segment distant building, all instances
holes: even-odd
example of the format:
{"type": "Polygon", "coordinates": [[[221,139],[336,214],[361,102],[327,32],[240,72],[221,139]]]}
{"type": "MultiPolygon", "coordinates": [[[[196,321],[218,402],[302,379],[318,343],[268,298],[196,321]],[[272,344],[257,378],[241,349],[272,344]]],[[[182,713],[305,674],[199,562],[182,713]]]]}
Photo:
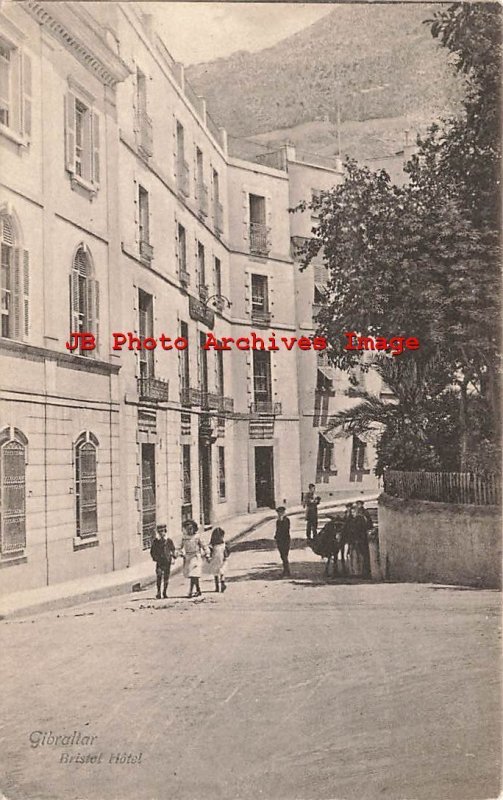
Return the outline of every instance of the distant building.
{"type": "Polygon", "coordinates": [[[1,310],[0,361],[0,562],[2,591],[12,591],[123,568],[146,558],[156,524],[164,521],[176,539],[183,518],[193,517],[206,526],[258,507],[299,503],[302,490],[313,480],[327,493],[376,487],[371,446],[354,439],[334,439],[326,431],[330,413],[352,401],[349,381],[313,351],[204,351],[200,346],[208,331],[235,339],[252,331],[265,337],[311,335],[326,274],[321,263],[299,272],[297,246],[311,233],[311,215],[289,215],[288,208],[341,180],[341,169],[308,162],[289,145],[257,163],[229,156],[225,131],[218,128],[155,32],[150,18],[134,3],[55,4],[27,0],[0,10],[0,156],[1,310]],[[112,349],[112,332],[188,338],[189,348],[181,351],[112,349]],[[67,350],[69,333],[86,331],[97,336],[97,350],[67,350]]]}

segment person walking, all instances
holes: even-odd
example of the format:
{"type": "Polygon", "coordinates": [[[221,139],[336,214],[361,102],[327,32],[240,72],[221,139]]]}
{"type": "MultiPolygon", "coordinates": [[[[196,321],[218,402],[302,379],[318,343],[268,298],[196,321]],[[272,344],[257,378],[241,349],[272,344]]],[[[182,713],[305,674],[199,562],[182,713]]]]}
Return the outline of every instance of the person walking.
{"type": "Polygon", "coordinates": [[[167,592],[171,566],[172,562],[176,556],[175,546],[171,538],[167,538],[167,527],[164,523],[157,526],[157,534],[151,545],[150,552],[152,558],[156,564],[156,574],[157,592],[156,599],[161,599],[161,583],[163,590],[163,598],[167,598],[167,592]]]}
{"type": "Polygon", "coordinates": [[[190,584],[188,597],[191,598],[195,590],[194,596],[199,597],[202,593],[200,587],[199,581],[202,571],[202,557],[207,555],[207,549],[201,537],[198,533],[198,524],[193,520],[186,520],[183,525],[183,536],[180,551],[184,559],[183,572],[184,576],[190,579],[190,584]]]}
{"type": "Polygon", "coordinates": [[[282,577],[290,577],[289,553],[291,540],[290,533],[290,521],[286,515],[286,511],[285,507],[281,506],[276,509],[277,515],[275,537],[276,543],[281,559],[283,566],[283,572],[282,577]]]}
{"type": "Polygon", "coordinates": [[[309,491],[304,495],[303,504],[306,510],[306,536],[308,540],[317,535],[318,513],[318,508],[321,498],[315,495],[315,484],[310,483],[309,486],[309,491]]]}
{"type": "Polygon", "coordinates": [[[207,571],[214,576],[215,587],[215,591],[223,593],[226,589],[225,577],[228,555],[229,557],[229,549],[225,541],[225,533],[222,528],[216,527],[212,532],[210,543],[210,556],[208,564],[207,571]]]}

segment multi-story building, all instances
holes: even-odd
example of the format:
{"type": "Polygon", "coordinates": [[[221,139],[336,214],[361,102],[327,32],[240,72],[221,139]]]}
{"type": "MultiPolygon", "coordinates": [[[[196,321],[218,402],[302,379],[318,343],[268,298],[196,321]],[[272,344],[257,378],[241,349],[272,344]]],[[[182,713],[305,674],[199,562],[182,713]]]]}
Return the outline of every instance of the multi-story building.
{"type": "Polygon", "coordinates": [[[205,526],[262,506],[297,504],[306,485],[315,480],[329,493],[374,486],[371,449],[357,440],[335,440],[326,432],[330,413],[351,400],[351,384],[313,350],[267,350],[268,338],[311,336],[326,275],[321,262],[300,273],[296,252],[315,222],[308,213],[291,215],[288,208],[343,179],[340,167],[311,163],[288,146],[252,162],[229,155],[225,131],[217,127],[153,28],[152,20],[135,3],[47,3],[30,0],[5,6],[0,13],[0,217],[1,245],[0,563],[3,590],[10,591],[125,567],[145,558],[157,523],[165,522],[176,539],[183,518],[193,517],[205,526]],[[264,350],[202,349],[209,331],[219,340],[250,336],[251,330],[266,341],[264,350]],[[129,349],[113,332],[143,339],[164,334],[187,349],[129,349]],[[67,349],[70,333],[93,333],[98,347],[67,349]]]}

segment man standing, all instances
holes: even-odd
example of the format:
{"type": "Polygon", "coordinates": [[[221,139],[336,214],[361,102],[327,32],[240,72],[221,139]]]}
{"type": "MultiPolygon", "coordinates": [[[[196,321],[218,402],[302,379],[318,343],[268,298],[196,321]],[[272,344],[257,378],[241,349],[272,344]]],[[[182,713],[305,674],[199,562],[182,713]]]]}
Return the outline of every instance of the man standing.
{"type": "Polygon", "coordinates": [[[317,535],[318,513],[318,505],[320,502],[320,497],[315,496],[315,485],[311,483],[309,486],[309,490],[305,495],[303,499],[303,505],[306,510],[306,536],[308,540],[317,535]]]}
{"type": "MultiPolygon", "coordinates": [[[[371,577],[370,562],[370,555],[368,539],[369,523],[370,517],[364,508],[362,501],[357,501],[355,509],[355,515],[353,521],[353,526],[356,549],[362,560],[362,577],[367,579],[371,577]]],[[[370,527],[372,527],[371,520],[370,527]]]]}
{"type": "Polygon", "coordinates": [[[170,573],[171,563],[175,556],[175,547],[173,541],[167,537],[167,526],[163,524],[157,526],[157,536],[152,543],[150,551],[151,556],[156,564],[157,599],[161,599],[161,583],[163,586],[163,598],[167,598],[167,591],[170,573]]]}
{"type": "Polygon", "coordinates": [[[290,567],[288,558],[289,554],[291,538],[290,535],[290,521],[286,516],[286,511],[285,507],[281,506],[276,509],[278,516],[276,523],[276,527],[275,538],[277,546],[283,565],[283,572],[282,577],[290,577],[290,567]]]}

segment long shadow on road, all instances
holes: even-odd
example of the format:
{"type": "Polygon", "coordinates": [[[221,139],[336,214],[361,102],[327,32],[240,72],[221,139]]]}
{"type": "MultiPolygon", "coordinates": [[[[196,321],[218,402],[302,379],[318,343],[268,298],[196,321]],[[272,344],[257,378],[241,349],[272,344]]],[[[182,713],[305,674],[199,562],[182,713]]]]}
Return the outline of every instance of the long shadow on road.
{"type": "MultiPolygon", "coordinates": [[[[261,539],[249,540],[237,543],[230,546],[231,553],[245,552],[250,551],[269,551],[276,550],[276,543],[274,539],[270,538],[263,538],[261,539]]],[[[292,538],[290,549],[305,549],[308,545],[305,539],[301,538],[292,538]]]]}

